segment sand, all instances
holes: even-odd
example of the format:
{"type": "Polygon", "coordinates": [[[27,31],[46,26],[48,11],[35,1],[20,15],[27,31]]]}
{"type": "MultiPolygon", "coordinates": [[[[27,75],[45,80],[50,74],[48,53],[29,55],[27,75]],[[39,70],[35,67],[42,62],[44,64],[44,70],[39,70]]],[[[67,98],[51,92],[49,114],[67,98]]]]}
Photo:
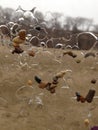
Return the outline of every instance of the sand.
{"type": "MultiPolygon", "coordinates": [[[[98,125],[98,99],[94,98],[91,103],[84,102],[86,103],[77,102],[77,100],[71,97],[75,97],[75,92],[79,92],[84,96],[88,93],[89,89],[95,89],[96,91],[95,95],[98,95],[97,89],[98,85],[98,80],[95,84],[92,84],[91,81],[94,77],[97,81],[98,79],[98,58],[89,57],[84,59],[82,54],[81,56],[81,51],[73,51],[77,54],[77,58],[73,58],[67,55],[66,54],[63,58],[61,53],[65,50],[53,49],[47,49],[47,51],[43,51],[42,49],[36,53],[35,57],[31,57],[24,53],[21,55],[16,54],[12,54],[11,52],[13,48],[5,46],[0,46],[0,130],[57,130],[88,130],[92,126],[98,125]],[[55,94],[51,94],[48,90],[38,88],[38,85],[34,78],[35,75],[39,76],[43,81],[51,82],[54,75],[59,72],[68,69],[72,70],[72,73],[68,72],[64,77],[64,79],[60,79],[55,94]],[[85,118],[89,120],[89,124],[87,127],[84,123],[85,118]],[[32,86],[28,85],[28,80],[32,80],[32,86]],[[75,62],[80,59],[80,63],[75,62]]],[[[28,47],[24,46],[26,52],[28,47]]],[[[37,51],[37,48],[33,49],[37,51]]]]}

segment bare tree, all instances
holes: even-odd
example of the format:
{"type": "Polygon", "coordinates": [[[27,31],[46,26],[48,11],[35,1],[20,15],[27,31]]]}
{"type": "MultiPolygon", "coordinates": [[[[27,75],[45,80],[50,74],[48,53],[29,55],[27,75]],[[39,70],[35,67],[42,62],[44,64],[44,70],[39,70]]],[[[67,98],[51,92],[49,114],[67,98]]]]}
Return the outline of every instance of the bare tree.
{"type": "Polygon", "coordinates": [[[74,32],[75,33],[79,32],[80,31],[89,31],[90,26],[92,26],[93,22],[93,20],[91,19],[80,17],[66,17],[65,21],[65,25],[64,26],[66,30],[70,30],[74,32]]]}
{"type": "Polygon", "coordinates": [[[14,10],[11,8],[4,8],[3,13],[3,15],[5,19],[5,20],[7,24],[10,20],[11,22],[11,16],[14,10]]]}
{"type": "Polygon", "coordinates": [[[39,25],[40,23],[44,22],[44,16],[42,12],[38,11],[37,10],[34,14],[34,15],[38,20],[39,25]]]}

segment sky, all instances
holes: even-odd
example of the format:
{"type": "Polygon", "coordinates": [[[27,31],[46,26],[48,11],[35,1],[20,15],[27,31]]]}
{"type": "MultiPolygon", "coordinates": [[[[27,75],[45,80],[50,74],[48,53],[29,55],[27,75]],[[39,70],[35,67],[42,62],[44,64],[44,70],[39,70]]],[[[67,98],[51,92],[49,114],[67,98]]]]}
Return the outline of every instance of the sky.
{"type": "Polygon", "coordinates": [[[57,12],[62,13],[66,16],[77,17],[83,17],[93,19],[94,23],[97,24],[98,24],[98,14],[97,16],[98,10],[98,0],[0,0],[0,6],[4,7],[2,8],[9,7],[14,9],[18,9],[17,8],[20,4],[24,10],[25,9],[29,10],[33,8],[33,7],[37,7],[36,10],[38,10],[44,13],[49,11],[53,12],[57,12]]]}

